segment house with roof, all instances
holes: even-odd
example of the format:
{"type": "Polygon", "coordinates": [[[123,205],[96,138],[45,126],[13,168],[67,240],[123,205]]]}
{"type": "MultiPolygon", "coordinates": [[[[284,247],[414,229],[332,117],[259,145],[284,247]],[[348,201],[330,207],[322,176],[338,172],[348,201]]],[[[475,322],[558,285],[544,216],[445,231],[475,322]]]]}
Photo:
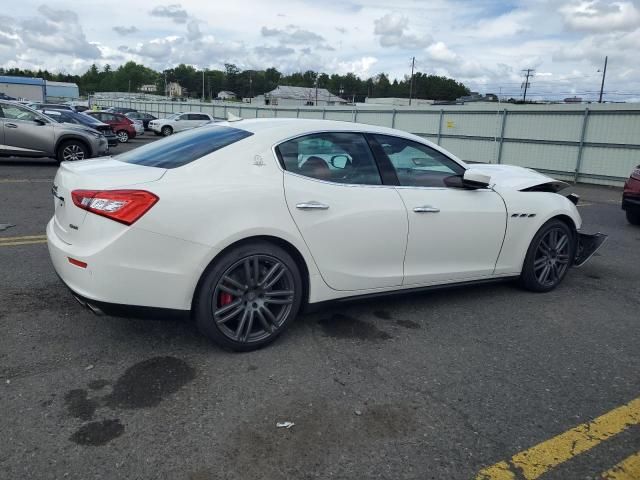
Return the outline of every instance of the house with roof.
{"type": "Polygon", "coordinates": [[[235,93],[231,91],[221,90],[223,91],[219,91],[216,98],[220,100],[235,100],[237,97],[236,93],[235,93]]]}
{"type": "Polygon", "coordinates": [[[349,103],[342,98],[333,94],[324,88],[288,86],[279,86],[273,90],[262,95],[257,95],[252,103],[279,106],[330,106],[349,103]]]}

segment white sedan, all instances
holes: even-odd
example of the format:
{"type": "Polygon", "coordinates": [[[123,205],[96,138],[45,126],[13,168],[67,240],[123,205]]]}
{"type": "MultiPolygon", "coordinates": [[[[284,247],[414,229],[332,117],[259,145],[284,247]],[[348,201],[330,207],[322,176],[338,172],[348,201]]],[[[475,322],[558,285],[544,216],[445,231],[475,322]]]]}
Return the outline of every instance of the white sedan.
{"type": "Polygon", "coordinates": [[[304,305],[355,297],[515,278],[525,289],[541,292],[556,288],[572,265],[584,263],[607,237],[580,233],[581,219],[576,207],[577,196],[556,193],[567,185],[525,168],[500,165],[467,165],[447,151],[418,136],[383,127],[321,120],[259,119],[220,123],[175,135],[108,159],[63,162],[52,185],[56,213],[47,226],[48,246],[55,270],[78,299],[95,311],[112,311],[129,306],[191,311],[201,330],[219,345],[236,350],[249,350],[268,344],[283,332],[304,305]]]}
{"type": "Polygon", "coordinates": [[[158,135],[168,136],[174,133],[199,127],[214,121],[214,119],[211,115],[204,113],[176,113],[166,118],[160,118],[149,121],[148,128],[158,135]]]}

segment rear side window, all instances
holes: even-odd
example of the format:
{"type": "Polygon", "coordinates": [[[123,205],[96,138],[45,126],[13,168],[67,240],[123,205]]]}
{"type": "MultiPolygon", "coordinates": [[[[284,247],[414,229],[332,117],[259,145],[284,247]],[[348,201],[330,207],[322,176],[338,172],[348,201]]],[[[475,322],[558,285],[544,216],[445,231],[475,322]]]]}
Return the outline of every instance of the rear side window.
{"type": "Polygon", "coordinates": [[[116,156],[113,158],[124,162],[147,166],[171,169],[185,165],[213,152],[253,135],[253,133],[240,129],[222,126],[204,127],[179,133],[116,156]]]}

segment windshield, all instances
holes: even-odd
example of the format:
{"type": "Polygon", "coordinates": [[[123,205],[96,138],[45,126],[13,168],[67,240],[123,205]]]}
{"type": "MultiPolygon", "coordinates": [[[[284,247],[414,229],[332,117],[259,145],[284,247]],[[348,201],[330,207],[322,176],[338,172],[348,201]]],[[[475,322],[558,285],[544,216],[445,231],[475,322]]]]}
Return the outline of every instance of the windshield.
{"type": "Polygon", "coordinates": [[[181,115],[183,114],[181,113],[175,113],[167,117],[167,119],[174,119],[180,116],[181,115]]]}
{"type": "Polygon", "coordinates": [[[213,152],[253,135],[253,133],[240,129],[223,126],[202,127],[172,135],[164,139],[146,145],[114,157],[117,160],[128,163],[171,169],[185,165],[213,152]]]}

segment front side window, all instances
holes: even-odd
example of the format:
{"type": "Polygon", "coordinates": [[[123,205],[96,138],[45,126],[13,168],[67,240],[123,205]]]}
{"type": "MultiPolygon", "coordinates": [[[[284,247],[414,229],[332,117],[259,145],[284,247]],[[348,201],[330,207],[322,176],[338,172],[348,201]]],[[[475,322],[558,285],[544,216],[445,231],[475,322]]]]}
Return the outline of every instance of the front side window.
{"type": "Polygon", "coordinates": [[[380,145],[393,166],[401,186],[434,187],[446,187],[445,179],[464,174],[464,168],[454,161],[438,151],[427,146],[404,138],[374,134],[373,137],[380,145]]]}
{"type": "Polygon", "coordinates": [[[358,133],[329,132],[309,135],[284,142],[277,147],[278,155],[285,170],[301,175],[325,181],[348,184],[359,184],[378,185],[382,183],[378,169],[368,144],[363,135],[358,133]]]}

